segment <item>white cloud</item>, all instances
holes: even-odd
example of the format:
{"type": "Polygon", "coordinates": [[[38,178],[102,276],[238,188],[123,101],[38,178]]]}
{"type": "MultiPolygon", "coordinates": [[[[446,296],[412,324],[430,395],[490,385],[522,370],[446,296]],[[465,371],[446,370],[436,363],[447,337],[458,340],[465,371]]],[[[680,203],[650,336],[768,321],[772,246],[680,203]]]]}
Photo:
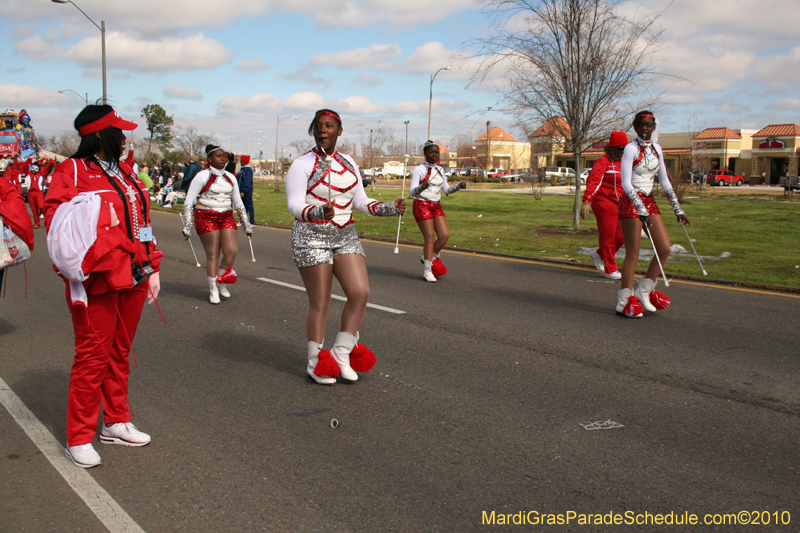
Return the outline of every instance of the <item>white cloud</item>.
{"type": "Polygon", "coordinates": [[[13,46],[13,51],[29,60],[38,61],[45,61],[54,59],[59,56],[64,52],[64,48],[52,42],[46,41],[38,35],[35,35],[19,41],[13,46]]]}
{"type": "Polygon", "coordinates": [[[796,46],[781,54],[776,54],[766,57],[760,57],[755,61],[751,74],[754,74],[756,79],[766,86],[778,89],[784,90],[792,88],[796,86],[800,83],[800,47],[796,46]]]}
{"type": "MultiPolygon", "coordinates": [[[[208,38],[201,33],[181,38],[166,39],[155,41],[139,39],[135,37],[117,32],[112,32],[106,36],[107,50],[107,64],[109,69],[119,69],[140,72],[153,72],[164,73],[177,71],[208,70],[217,68],[230,62],[235,52],[229,49],[214,39],[208,38]]],[[[100,48],[100,37],[92,36],[84,39],[73,46],[64,54],[64,58],[76,61],[86,68],[96,65],[100,48]]]]}
{"type": "Polygon", "coordinates": [[[380,76],[371,74],[362,74],[354,79],[354,83],[359,85],[374,86],[383,85],[384,83],[383,79],[380,76]]]}
{"type": "Polygon", "coordinates": [[[783,99],[776,102],[772,104],[767,106],[767,109],[780,111],[783,110],[800,110],[800,99],[794,98],[789,99],[783,99]]]}
{"type": "MultiPolygon", "coordinates": [[[[477,8],[472,0],[442,0],[432,3],[427,0],[407,0],[400,2],[393,0],[327,0],[321,8],[318,0],[233,0],[138,0],[134,2],[109,2],[105,0],[82,0],[81,7],[89,16],[99,20],[100,13],[109,26],[152,36],[162,35],[166,31],[195,30],[199,28],[217,29],[241,19],[285,12],[304,14],[313,17],[318,27],[366,27],[382,25],[395,30],[433,24],[459,12],[477,8]]],[[[0,0],[0,12],[8,19],[31,21],[45,21],[63,18],[88,23],[78,11],[70,6],[57,6],[50,3],[13,0],[0,0]]]]}
{"type": "Polygon", "coordinates": [[[328,54],[329,53],[317,53],[312,58],[312,62],[321,65],[337,66],[342,68],[363,69],[389,70],[393,68],[393,64],[391,60],[400,56],[402,52],[400,46],[393,44],[382,45],[378,44],[374,44],[369,47],[328,54]]]}
{"type": "Polygon", "coordinates": [[[204,99],[203,95],[199,92],[191,90],[185,85],[176,85],[174,84],[163,87],[162,93],[165,97],[170,98],[203,101],[204,99]]]}
{"type": "Polygon", "coordinates": [[[271,67],[260,59],[254,58],[255,59],[245,60],[238,63],[235,68],[238,71],[247,71],[266,70],[271,67]]]}
{"type": "Polygon", "coordinates": [[[55,107],[67,109],[77,107],[78,100],[75,96],[57,92],[56,90],[38,87],[26,86],[15,84],[2,84],[0,87],[0,102],[3,102],[3,108],[26,108],[30,110],[36,108],[50,108],[55,107]]]}
{"type": "MultiPolygon", "coordinates": [[[[320,94],[311,91],[296,93],[282,100],[269,93],[265,93],[248,96],[242,95],[223,98],[218,105],[219,115],[253,118],[259,115],[266,117],[287,114],[307,115],[321,108],[334,109],[342,115],[359,116],[380,114],[386,116],[418,114],[427,117],[428,107],[428,100],[416,102],[406,101],[392,105],[374,102],[362,95],[355,95],[340,99],[327,100],[320,94]]],[[[455,112],[470,108],[471,104],[461,101],[446,101],[433,99],[433,107],[435,112],[455,112]]]]}

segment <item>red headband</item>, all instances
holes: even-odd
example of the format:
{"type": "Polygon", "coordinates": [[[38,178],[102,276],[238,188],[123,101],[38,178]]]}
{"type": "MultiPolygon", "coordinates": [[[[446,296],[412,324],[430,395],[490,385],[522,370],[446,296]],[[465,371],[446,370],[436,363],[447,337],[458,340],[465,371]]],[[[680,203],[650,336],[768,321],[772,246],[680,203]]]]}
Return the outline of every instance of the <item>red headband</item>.
{"type": "Polygon", "coordinates": [[[655,118],[653,114],[645,113],[646,114],[637,115],[641,118],[648,117],[655,118]]]}
{"type": "Polygon", "coordinates": [[[103,130],[109,127],[115,127],[121,130],[133,130],[137,128],[137,124],[125,120],[120,117],[117,112],[113,110],[103,117],[87,124],[83,126],[79,129],[79,136],[84,137],[103,130]]]}
{"type": "Polygon", "coordinates": [[[341,119],[336,113],[328,111],[320,111],[316,113],[315,118],[319,116],[320,115],[324,115],[329,116],[337,120],[341,126],[342,122],[341,119]]]}

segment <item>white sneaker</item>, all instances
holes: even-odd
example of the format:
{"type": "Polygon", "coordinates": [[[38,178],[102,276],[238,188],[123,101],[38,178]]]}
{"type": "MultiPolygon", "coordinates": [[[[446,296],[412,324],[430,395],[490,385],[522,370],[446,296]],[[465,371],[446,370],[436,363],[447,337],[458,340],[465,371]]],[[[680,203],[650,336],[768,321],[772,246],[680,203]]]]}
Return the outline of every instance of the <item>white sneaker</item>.
{"type": "Polygon", "coordinates": [[[434,275],[431,270],[427,270],[423,272],[423,277],[426,282],[435,282],[438,280],[437,279],[434,275]]]}
{"type": "Polygon", "coordinates": [[[40,214],[39,217],[40,219],[44,219],[44,215],[42,214],[40,214]]]}
{"type": "Polygon", "coordinates": [[[601,271],[605,271],[604,262],[595,249],[589,253],[590,258],[592,259],[597,270],[601,271]]]}
{"type": "Polygon", "coordinates": [[[621,274],[619,271],[616,271],[612,272],[606,273],[604,277],[609,279],[616,280],[620,280],[621,278],[621,274]]]}
{"type": "Polygon", "coordinates": [[[99,438],[101,442],[108,444],[118,444],[126,446],[143,446],[151,442],[151,436],[138,430],[132,422],[118,423],[108,426],[104,424],[99,438]]]}
{"type": "Polygon", "coordinates": [[[65,454],[67,458],[71,460],[74,465],[83,468],[90,468],[101,464],[101,460],[100,455],[96,452],[91,443],[87,444],[74,446],[67,446],[65,449],[65,454]]]}

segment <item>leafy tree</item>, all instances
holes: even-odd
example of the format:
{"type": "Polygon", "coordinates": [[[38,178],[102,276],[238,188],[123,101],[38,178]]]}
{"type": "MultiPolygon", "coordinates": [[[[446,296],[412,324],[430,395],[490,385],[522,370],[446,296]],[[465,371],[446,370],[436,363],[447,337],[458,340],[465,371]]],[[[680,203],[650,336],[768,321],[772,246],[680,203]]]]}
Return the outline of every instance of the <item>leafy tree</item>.
{"type": "Polygon", "coordinates": [[[172,116],[167,115],[166,111],[159,104],[149,104],[141,110],[141,115],[146,121],[146,128],[150,133],[147,156],[148,158],[152,149],[152,144],[155,143],[161,150],[166,151],[171,146],[173,137],[172,128],[174,121],[172,116]]]}

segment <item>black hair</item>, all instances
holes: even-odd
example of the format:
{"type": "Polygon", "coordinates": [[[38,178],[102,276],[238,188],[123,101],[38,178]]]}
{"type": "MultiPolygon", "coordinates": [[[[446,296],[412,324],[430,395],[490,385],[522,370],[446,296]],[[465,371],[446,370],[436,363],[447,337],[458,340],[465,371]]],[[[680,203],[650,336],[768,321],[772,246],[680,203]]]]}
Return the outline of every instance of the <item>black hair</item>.
{"type": "Polygon", "coordinates": [[[425,144],[423,148],[423,155],[427,154],[428,149],[429,149],[435,146],[438,147],[438,144],[429,140],[425,144]]]}
{"type": "MultiPolygon", "coordinates": [[[[123,130],[110,126],[99,132],[99,139],[97,134],[92,134],[81,137],[79,146],[72,158],[88,159],[96,159],[95,154],[102,149],[112,168],[117,168],[119,159],[122,150],[123,130]]],[[[115,110],[110,105],[88,105],[79,113],[74,122],[75,129],[79,131],[81,127],[104,117],[115,110]]]]}
{"type": "Polygon", "coordinates": [[[342,126],[342,122],[340,117],[338,113],[332,110],[328,109],[321,109],[316,112],[315,116],[310,125],[308,129],[308,135],[313,137],[313,131],[316,124],[317,119],[321,114],[332,114],[334,119],[338,122],[340,127],[342,126]]]}
{"type": "Polygon", "coordinates": [[[655,117],[652,111],[648,110],[643,110],[638,112],[633,120],[633,124],[634,128],[638,128],[640,126],[642,119],[648,116],[652,117],[655,125],[656,121],[655,117]]]}

